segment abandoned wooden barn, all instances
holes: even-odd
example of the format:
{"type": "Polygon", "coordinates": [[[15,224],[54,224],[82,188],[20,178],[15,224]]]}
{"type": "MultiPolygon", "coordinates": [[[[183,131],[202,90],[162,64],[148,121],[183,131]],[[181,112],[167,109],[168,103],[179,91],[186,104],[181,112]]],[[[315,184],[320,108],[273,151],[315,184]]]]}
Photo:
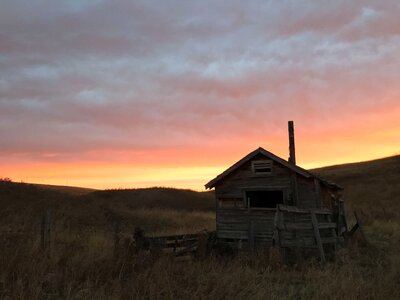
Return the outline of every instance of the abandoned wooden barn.
{"type": "Polygon", "coordinates": [[[319,247],[314,243],[316,230],[323,240],[319,244],[320,248],[330,241],[335,245],[345,225],[344,214],[339,212],[343,208],[341,187],[318,176],[296,165],[295,159],[294,134],[293,122],[289,121],[289,141],[290,157],[287,161],[260,147],[243,158],[205,185],[207,189],[215,188],[216,206],[216,232],[218,240],[230,241],[245,246],[256,247],[271,246],[276,240],[277,229],[281,229],[281,246],[290,245],[291,238],[294,245],[319,247]],[[292,224],[284,224],[282,220],[277,220],[277,210],[286,213],[286,222],[291,220],[292,224]],[[318,220],[321,224],[312,226],[313,216],[318,220]],[[290,225],[294,226],[294,230],[290,231],[290,225]],[[304,224],[309,221],[309,226],[304,224]],[[280,221],[282,226],[276,223],[280,221]]]}

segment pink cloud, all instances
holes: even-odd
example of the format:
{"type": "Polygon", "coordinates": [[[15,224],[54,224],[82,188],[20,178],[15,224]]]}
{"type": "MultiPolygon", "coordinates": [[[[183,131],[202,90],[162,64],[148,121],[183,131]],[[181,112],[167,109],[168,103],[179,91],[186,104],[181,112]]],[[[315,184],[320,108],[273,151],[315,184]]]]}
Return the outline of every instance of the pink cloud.
{"type": "MultiPolygon", "coordinates": [[[[277,2],[251,1],[245,5],[238,0],[230,4],[201,1],[197,2],[153,1],[94,1],[91,5],[57,4],[51,1],[35,6],[23,2],[9,1],[3,5],[0,15],[0,160],[3,164],[12,157],[24,157],[25,162],[79,162],[88,161],[107,162],[152,163],[150,158],[157,156],[162,164],[184,164],[229,161],[255,147],[263,145],[286,155],[286,120],[293,119],[298,123],[300,139],[307,142],[307,153],[327,135],[329,141],[354,140],[353,132],[369,140],[368,133],[377,128],[387,136],[394,137],[389,128],[398,128],[395,118],[399,106],[400,50],[399,28],[400,10],[396,1],[333,2],[329,1],[290,1],[277,2]]],[[[393,151],[386,138],[382,142],[388,153],[393,151]]],[[[304,158],[308,162],[317,156],[313,153],[304,158]]]]}

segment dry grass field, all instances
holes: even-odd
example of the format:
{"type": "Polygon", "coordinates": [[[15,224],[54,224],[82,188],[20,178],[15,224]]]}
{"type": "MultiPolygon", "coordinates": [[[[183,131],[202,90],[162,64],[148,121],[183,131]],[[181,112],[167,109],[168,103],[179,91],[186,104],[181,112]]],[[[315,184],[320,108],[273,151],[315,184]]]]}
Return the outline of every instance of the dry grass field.
{"type": "Polygon", "coordinates": [[[354,243],[339,252],[335,260],[322,267],[314,261],[307,261],[291,267],[281,265],[276,257],[261,252],[251,256],[225,257],[211,256],[202,260],[177,261],[167,257],[155,258],[146,254],[136,255],[123,245],[124,239],[128,242],[134,226],[141,225],[150,234],[186,233],[214,229],[214,210],[213,194],[163,188],[95,191],[41,186],[0,181],[0,299],[400,299],[400,156],[375,161],[330,167],[313,171],[342,185],[345,189],[346,207],[352,225],[351,211],[357,209],[364,222],[369,245],[365,246],[354,243]],[[40,249],[40,216],[50,208],[52,217],[50,255],[44,255],[40,249]],[[125,236],[121,237],[120,251],[116,254],[114,250],[113,227],[116,221],[120,223],[125,236]]]}

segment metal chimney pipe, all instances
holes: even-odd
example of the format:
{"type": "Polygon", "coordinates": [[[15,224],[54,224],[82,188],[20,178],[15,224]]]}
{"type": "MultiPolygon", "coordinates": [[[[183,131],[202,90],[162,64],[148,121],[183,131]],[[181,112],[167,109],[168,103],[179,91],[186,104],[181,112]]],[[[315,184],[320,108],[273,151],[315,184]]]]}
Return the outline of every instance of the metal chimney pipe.
{"type": "Polygon", "coordinates": [[[289,155],[290,153],[289,159],[289,163],[296,165],[295,148],[294,129],[294,122],[292,121],[288,121],[289,140],[289,155]]]}

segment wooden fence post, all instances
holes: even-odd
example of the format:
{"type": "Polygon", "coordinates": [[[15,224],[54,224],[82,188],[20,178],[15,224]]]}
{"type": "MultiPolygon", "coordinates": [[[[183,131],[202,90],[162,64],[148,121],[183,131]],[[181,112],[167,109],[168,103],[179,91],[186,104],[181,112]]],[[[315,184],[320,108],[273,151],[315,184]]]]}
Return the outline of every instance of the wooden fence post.
{"type": "Polygon", "coordinates": [[[368,241],[366,237],[363,225],[356,211],[354,211],[354,215],[357,223],[358,225],[358,229],[359,229],[362,240],[365,244],[368,244],[368,241]]]}
{"type": "Polygon", "coordinates": [[[207,256],[208,250],[208,243],[209,235],[207,231],[206,230],[202,230],[204,231],[198,233],[197,240],[197,249],[195,254],[197,254],[197,258],[202,259],[203,259],[207,256]]]}
{"type": "Polygon", "coordinates": [[[148,250],[148,249],[150,246],[148,239],[146,238],[144,229],[140,227],[135,227],[134,230],[134,238],[137,251],[148,250]]]}
{"type": "Polygon", "coordinates": [[[45,255],[50,256],[51,238],[50,240],[51,226],[51,210],[46,210],[43,214],[41,220],[41,248],[45,255]]]}

